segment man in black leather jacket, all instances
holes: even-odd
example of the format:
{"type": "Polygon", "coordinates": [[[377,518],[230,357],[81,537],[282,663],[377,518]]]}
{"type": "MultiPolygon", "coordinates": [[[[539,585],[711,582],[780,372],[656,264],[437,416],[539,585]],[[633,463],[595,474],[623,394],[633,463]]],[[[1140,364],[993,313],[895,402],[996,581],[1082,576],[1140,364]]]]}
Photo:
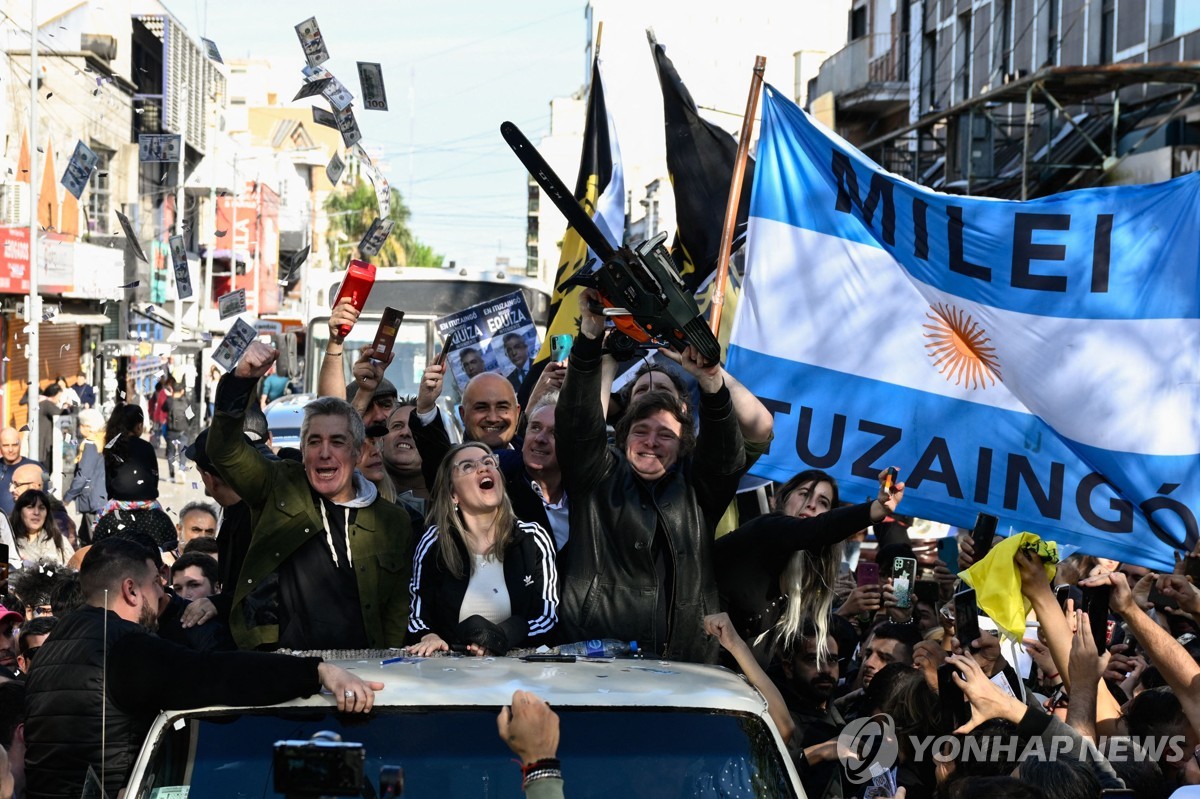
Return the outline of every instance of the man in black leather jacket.
{"type": "Polygon", "coordinates": [[[563,634],[570,640],[606,637],[638,641],[640,649],[678,660],[714,662],[718,643],[704,634],[702,619],[720,610],[712,557],[715,526],[733,497],[746,464],[743,442],[729,393],[717,366],[705,368],[697,352],[690,348],[684,353],[683,365],[697,380],[701,389],[699,437],[694,439],[691,417],[671,394],[651,391],[632,405],[617,428],[617,446],[609,447],[600,396],[601,337],[605,320],[590,309],[599,296],[591,289],[580,298],[581,323],[556,411],[557,452],[570,505],[571,542],[561,564],[563,634]]]}

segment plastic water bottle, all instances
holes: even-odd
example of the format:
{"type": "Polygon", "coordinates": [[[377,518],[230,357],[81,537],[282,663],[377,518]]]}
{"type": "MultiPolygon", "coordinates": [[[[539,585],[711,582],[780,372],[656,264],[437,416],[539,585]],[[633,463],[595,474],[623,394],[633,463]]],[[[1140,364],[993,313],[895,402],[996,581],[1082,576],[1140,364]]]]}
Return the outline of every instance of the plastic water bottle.
{"type": "Polygon", "coordinates": [[[558,648],[560,654],[596,658],[635,657],[639,654],[637,641],[627,642],[614,639],[591,639],[589,640],[562,645],[558,648]]]}

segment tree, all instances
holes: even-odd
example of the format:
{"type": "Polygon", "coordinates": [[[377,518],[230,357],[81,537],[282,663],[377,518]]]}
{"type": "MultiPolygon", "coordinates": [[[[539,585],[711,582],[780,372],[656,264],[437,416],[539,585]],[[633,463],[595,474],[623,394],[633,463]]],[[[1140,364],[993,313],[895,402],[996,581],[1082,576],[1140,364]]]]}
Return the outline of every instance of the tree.
{"type": "MultiPolygon", "coordinates": [[[[331,262],[335,268],[342,268],[349,259],[343,255],[348,248],[357,252],[357,246],[379,212],[375,191],[369,182],[360,177],[331,194],[324,205],[330,220],[330,229],[327,241],[331,262]]],[[[367,259],[379,266],[441,266],[443,257],[415,237],[408,225],[411,213],[394,187],[391,191],[390,219],[394,222],[392,232],[378,254],[367,259]]]]}

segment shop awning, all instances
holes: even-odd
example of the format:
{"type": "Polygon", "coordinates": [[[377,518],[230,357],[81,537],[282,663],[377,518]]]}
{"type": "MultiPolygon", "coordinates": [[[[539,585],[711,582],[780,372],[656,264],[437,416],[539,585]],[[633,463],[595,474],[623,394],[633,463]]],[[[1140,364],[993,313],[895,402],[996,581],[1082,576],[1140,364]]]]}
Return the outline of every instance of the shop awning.
{"type": "Polygon", "coordinates": [[[48,320],[52,324],[72,324],[85,326],[89,325],[102,326],[108,325],[114,321],[104,314],[92,313],[60,313],[48,320]]]}

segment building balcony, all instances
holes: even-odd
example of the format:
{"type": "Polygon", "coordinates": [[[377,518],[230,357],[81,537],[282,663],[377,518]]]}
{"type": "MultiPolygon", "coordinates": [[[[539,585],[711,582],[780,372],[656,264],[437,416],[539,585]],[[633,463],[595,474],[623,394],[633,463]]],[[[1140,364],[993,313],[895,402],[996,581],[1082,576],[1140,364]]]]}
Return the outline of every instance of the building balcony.
{"type": "Polygon", "coordinates": [[[905,41],[886,34],[870,34],[853,41],[823,62],[817,76],[810,100],[829,93],[833,95],[838,115],[878,115],[896,111],[908,102],[908,82],[904,67],[907,62],[905,41]]]}

